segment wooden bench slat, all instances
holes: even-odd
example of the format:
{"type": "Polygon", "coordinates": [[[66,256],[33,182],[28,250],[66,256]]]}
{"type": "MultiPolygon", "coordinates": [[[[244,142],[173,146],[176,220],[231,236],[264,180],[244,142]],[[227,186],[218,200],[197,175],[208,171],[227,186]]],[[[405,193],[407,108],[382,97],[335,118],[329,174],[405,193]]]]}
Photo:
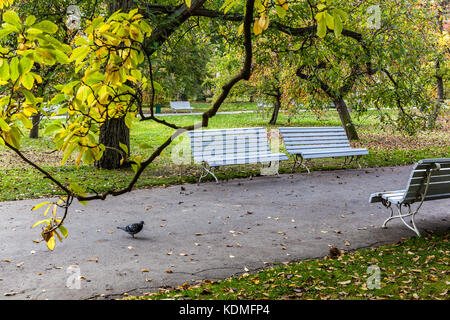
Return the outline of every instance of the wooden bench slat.
{"type": "Polygon", "coordinates": [[[323,149],[325,150],[315,150],[299,151],[300,154],[301,152],[302,157],[306,159],[318,158],[331,157],[354,156],[359,155],[367,155],[368,151],[365,149],[331,149],[327,150],[323,149]]]}
{"type": "Polygon", "coordinates": [[[322,137],[335,137],[340,138],[338,137],[345,138],[346,140],[347,137],[345,133],[337,132],[319,132],[315,133],[298,133],[286,134],[282,134],[284,139],[284,137],[290,138],[294,137],[297,138],[301,138],[316,137],[320,139],[322,137]]]}
{"type": "MultiPolygon", "coordinates": [[[[421,178],[425,177],[427,171],[425,170],[414,170],[412,174],[411,178],[421,178]]],[[[433,176],[448,175],[450,175],[450,168],[441,168],[441,170],[433,172],[433,176]]]]}
{"type": "Polygon", "coordinates": [[[257,163],[261,163],[277,161],[288,160],[287,155],[283,154],[272,154],[264,155],[258,154],[256,155],[250,155],[243,157],[239,156],[234,158],[231,157],[227,158],[215,158],[205,159],[206,162],[212,167],[230,165],[244,164],[257,163]]]}
{"type": "MultiPolygon", "coordinates": [[[[419,170],[428,169],[430,166],[430,164],[419,164],[415,169],[415,170],[419,170]]],[[[441,169],[446,169],[450,168],[450,162],[442,162],[444,163],[440,163],[441,169]]]]}
{"type": "Polygon", "coordinates": [[[280,132],[284,133],[299,132],[297,133],[308,132],[324,132],[322,131],[329,132],[337,132],[335,131],[341,132],[345,132],[345,130],[341,127],[281,127],[283,128],[279,128],[280,132]]]}
{"type": "Polygon", "coordinates": [[[297,146],[299,145],[291,146],[286,146],[286,149],[292,152],[298,151],[301,150],[306,150],[323,149],[321,150],[328,149],[349,149],[350,147],[350,145],[344,144],[332,144],[328,145],[320,144],[316,144],[318,145],[297,146]]]}
{"type": "MultiPolygon", "coordinates": [[[[432,175],[430,179],[430,183],[441,182],[446,182],[450,183],[450,174],[445,174],[447,175],[432,175]]],[[[422,177],[411,178],[411,184],[420,184],[424,177],[422,176],[422,177]]]]}
{"type": "Polygon", "coordinates": [[[395,190],[397,191],[393,191],[376,193],[371,194],[369,198],[369,203],[372,203],[381,202],[382,198],[386,195],[386,196],[393,195],[404,194],[406,190],[395,190]]]}

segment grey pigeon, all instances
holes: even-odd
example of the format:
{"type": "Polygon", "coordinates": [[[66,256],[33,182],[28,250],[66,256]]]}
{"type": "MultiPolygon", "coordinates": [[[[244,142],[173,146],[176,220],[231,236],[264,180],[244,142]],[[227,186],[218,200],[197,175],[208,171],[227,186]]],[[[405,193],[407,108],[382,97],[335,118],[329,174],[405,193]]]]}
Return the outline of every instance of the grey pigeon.
{"type": "Polygon", "coordinates": [[[116,227],[130,234],[134,239],[134,235],[141,231],[143,229],[144,221],[139,221],[141,222],[137,223],[130,224],[124,227],[116,227]]]}

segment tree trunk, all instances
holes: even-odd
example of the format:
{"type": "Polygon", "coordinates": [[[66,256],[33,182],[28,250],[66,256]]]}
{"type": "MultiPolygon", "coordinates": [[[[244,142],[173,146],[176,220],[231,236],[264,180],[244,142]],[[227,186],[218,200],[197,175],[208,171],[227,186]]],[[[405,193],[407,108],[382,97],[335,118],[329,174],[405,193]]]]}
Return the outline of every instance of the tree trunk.
{"type": "Polygon", "coordinates": [[[359,138],[355,127],[353,123],[352,122],[350,114],[348,110],[345,102],[342,98],[338,98],[338,99],[333,100],[334,103],[341,120],[343,126],[346,132],[347,136],[349,140],[359,140],[359,138]]]}
{"type": "Polygon", "coordinates": [[[270,125],[276,125],[277,120],[280,108],[281,108],[281,95],[277,95],[273,111],[272,116],[269,122],[270,125]]]}
{"type": "Polygon", "coordinates": [[[31,130],[30,131],[29,138],[34,139],[38,139],[39,137],[39,126],[41,118],[41,114],[40,112],[37,114],[32,116],[32,124],[33,126],[31,130]]]}
{"type": "Polygon", "coordinates": [[[121,149],[119,142],[125,144],[127,147],[129,153],[130,147],[129,128],[125,124],[124,118],[115,118],[107,120],[100,128],[99,140],[106,148],[101,159],[96,162],[96,167],[106,169],[117,169],[126,163],[120,164],[123,157],[124,150],[121,149]]]}
{"type": "MultiPolygon", "coordinates": [[[[128,154],[130,150],[130,140],[129,138],[130,134],[129,129],[125,124],[124,118],[115,118],[111,119],[107,119],[100,128],[99,143],[103,144],[106,148],[101,159],[96,162],[96,167],[104,169],[119,169],[121,166],[120,162],[122,158],[122,154],[123,150],[120,147],[119,142],[120,142],[128,146],[128,154]]],[[[125,12],[132,8],[134,0],[115,0],[109,2],[109,12],[111,14],[120,9],[125,12]]]]}

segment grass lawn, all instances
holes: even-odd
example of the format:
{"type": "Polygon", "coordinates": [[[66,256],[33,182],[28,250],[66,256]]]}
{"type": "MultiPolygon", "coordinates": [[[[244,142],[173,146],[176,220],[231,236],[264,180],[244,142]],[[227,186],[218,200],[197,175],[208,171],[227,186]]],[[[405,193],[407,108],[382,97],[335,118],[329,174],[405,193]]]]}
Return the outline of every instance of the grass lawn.
{"type": "Polygon", "coordinates": [[[185,283],[174,289],[163,290],[140,297],[126,297],[130,299],[218,299],[228,300],[243,299],[247,300],[260,299],[373,299],[449,299],[450,275],[449,260],[450,248],[450,233],[430,235],[420,238],[412,238],[397,244],[351,252],[341,252],[340,256],[306,260],[272,267],[253,274],[246,273],[220,281],[204,281],[194,284],[185,283]],[[375,274],[377,267],[380,272],[378,289],[375,279],[375,274]]]}
{"type": "MultiPolygon", "coordinates": [[[[440,120],[441,128],[433,132],[424,132],[414,137],[406,137],[393,131],[392,128],[380,126],[373,112],[359,119],[354,119],[361,140],[351,144],[355,147],[365,147],[371,153],[359,160],[364,167],[393,166],[411,164],[423,158],[449,157],[450,152],[450,113],[440,120]]],[[[131,169],[113,170],[98,170],[90,166],[82,166],[77,170],[70,160],[64,167],[58,166],[63,156],[54,150],[54,144],[50,136],[43,136],[37,140],[24,137],[22,144],[25,155],[41,164],[50,172],[68,183],[77,182],[99,192],[112,188],[120,188],[126,186],[134,174],[131,169]]],[[[62,194],[49,180],[39,178],[40,174],[18,158],[13,152],[0,147],[0,201],[34,198],[62,194]]],[[[319,116],[310,112],[304,112],[293,118],[280,114],[277,126],[267,126],[268,118],[257,117],[255,113],[233,114],[220,114],[211,119],[209,128],[251,127],[260,126],[268,128],[282,126],[341,126],[340,119],[335,111],[328,111],[319,116]]],[[[189,151],[189,139],[184,135],[172,143],[146,170],[135,187],[142,188],[176,183],[197,182],[201,167],[192,163],[181,165],[174,165],[171,155],[172,148],[179,143],[185,143],[189,151]]],[[[147,157],[174,132],[174,130],[153,122],[142,122],[136,121],[131,132],[131,154],[147,157]]],[[[260,165],[242,165],[220,168],[217,173],[218,179],[228,179],[258,175],[260,165]]],[[[309,163],[311,170],[329,170],[341,168],[344,159],[317,159],[309,163]]],[[[185,116],[161,116],[166,120],[181,125],[187,125],[199,122],[202,116],[187,115],[185,116]]],[[[280,173],[291,172],[293,160],[280,162],[280,173]]],[[[244,110],[252,105],[244,104],[240,106],[235,104],[230,106],[226,104],[230,108],[244,110]]],[[[43,128],[49,122],[44,121],[43,128]]]]}

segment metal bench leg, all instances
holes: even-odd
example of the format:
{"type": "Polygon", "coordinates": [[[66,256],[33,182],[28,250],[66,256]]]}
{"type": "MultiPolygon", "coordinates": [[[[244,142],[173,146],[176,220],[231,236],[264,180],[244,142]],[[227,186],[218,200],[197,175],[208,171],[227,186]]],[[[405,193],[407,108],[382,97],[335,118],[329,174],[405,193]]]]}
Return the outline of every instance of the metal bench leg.
{"type": "Polygon", "coordinates": [[[361,170],[362,168],[362,167],[360,163],[359,162],[360,157],[361,159],[361,155],[357,156],[356,155],[356,160],[355,160],[358,165],[361,170]]]}
{"type": "Polygon", "coordinates": [[[202,166],[202,172],[200,178],[199,177],[199,182],[201,182],[202,178],[206,177],[209,173],[210,174],[213,176],[217,183],[219,182],[217,177],[216,176],[214,172],[215,171],[215,167],[210,167],[205,163],[203,161],[202,166]]]}
{"type": "Polygon", "coordinates": [[[350,165],[353,161],[354,162],[358,165],[361,170],[362,168],[359,162],[359,158],[362,156],[358,155],[360,156],[345,156],[344,163],[342,166],[343,167],[350,165]]]}
{"type": "Polygon", "coordinates": [[[414,219],[416,214],[417,213],[419,208],[413,212],[411,212],[411,208],[410,204],[406,204],[402,203],[396,205],[398,213],[397,215],[394,215],[393,209],[390,202],[386,201],[382,201],[383,205],[390,210],[390,215],[384,222],[382,226],[382,228],[387,228],[386,225],[388,221],[398,218],[400,218],[405,225],[411,230],[415,232],[419,237],[421,236],[414,219]],[[406,218],[407,217],[411,217],[411,225],[406,222],[404,218],[406,218]],[[402,210],[403,206],[408,208],[408,212],[403,214],[402,210]]]}
{"type": "Polygon", "coordinates": [[[416,233],[419,237],[421,236],[419,230],[418,230],[414,219],[416,214],[418,210],[416,210],[413,212],[411,212],[411,208],[409,204],[399,204],[397,206],[399,213],[400,218],[403,222],[408,228],[416,233]],[[411,225],[408,224],[404,219],[404,217],[409,217],[407,216],[411,216],[411,225]],[[408,208],[408,212],[407,214],[403,214],[402,211],[402,205],[408,208]]]}
{"type": "Polygon", "coordinates": [[[309,174],[310,172],[310,171],[308,167],[304,164],[304,160],[302,156],[300,155],[295,155],[294,158],[294,165],[292,169],[292,171],[293,173],[296,168],[297,167],[301,165],[302,166],[306,169],[309,174]],[[300,156],[300,162],[298,159],[300,156]]]}

